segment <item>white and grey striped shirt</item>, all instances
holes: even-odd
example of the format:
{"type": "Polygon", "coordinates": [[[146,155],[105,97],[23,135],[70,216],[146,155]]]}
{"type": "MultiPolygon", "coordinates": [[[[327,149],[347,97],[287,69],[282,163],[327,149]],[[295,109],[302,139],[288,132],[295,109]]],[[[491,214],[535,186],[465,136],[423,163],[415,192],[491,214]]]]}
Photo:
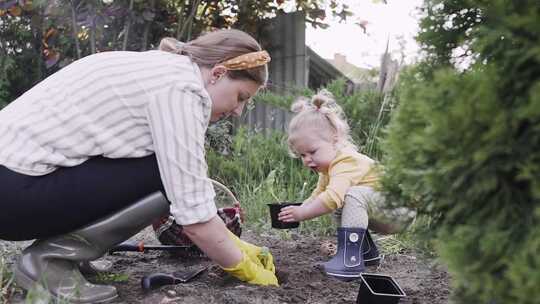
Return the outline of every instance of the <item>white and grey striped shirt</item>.
{"type": "Polygon", "coordinates": [[[91,157],[100,155],[110,158],[136,158],[156,153],[161,177],[168,198],[171,202],[171,212],[178,223],[184,225],[207,221],[216,215],[215,194],[207,173],[204,146],[204,137],[211,114],[211,99],[204,87],[200,69],[187,57],[159,51],[142,52],[105,52],[86,57],[71,64],[44,80],[0,111],[0,164],[14,171],[28,175],[44,175],[62,167],[76,166],[91,157]]]}

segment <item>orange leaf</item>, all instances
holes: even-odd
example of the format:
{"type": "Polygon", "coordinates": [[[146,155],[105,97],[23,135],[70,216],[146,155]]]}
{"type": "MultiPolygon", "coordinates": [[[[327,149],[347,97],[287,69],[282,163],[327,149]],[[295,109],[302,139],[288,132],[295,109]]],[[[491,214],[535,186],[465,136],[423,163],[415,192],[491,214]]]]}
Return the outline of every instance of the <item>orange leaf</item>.
{"type": "Polygon", "coordinates": [[[33,9],[33,5],[32,1],[25,1],[25,3],[22,7],[23,10],[26,11],[31,11],[33,9]]]}
{"type": "Polygon", "coordinates": [[[21,8],[18,6],[14,6],[9,9],[9,13],[13,16],[20,16],[22,12],[21,8]]]}

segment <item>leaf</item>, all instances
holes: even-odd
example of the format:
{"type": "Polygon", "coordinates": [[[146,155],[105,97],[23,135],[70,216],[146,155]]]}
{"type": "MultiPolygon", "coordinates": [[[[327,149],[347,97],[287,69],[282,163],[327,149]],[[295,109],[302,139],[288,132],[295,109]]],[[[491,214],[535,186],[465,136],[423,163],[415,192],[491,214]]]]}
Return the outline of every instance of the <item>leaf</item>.
{"type": "Polygon", "coordinates": [[[33,8],[33,2],[31,1],[23,1],[26,2],[22,5],[21,6],[24,11],[31,11],[33,8]]]}
{"type": "Polygon", "coordinates": [[[309,16],[314,19],[319,19],[324,20],[326,16],[325,10],[323,9],[316,9],[308,12],[309,16]]]}
{"type": "Polygon", "coordinates": [[[152,21],[155,17],[156,14],[153,11],[149,10],[145,10],[142,14],[144,20],[148,21],[152,21]]]}
{"type": "Polygon", "coordinates": [[[36,15],[32,15],[31,20],[31,26],[34,28],[39,28],[40,25],[42,20],[41,21],[41,17],[39,15],[35,14],[36,15]]]}
{"type": "Polygon", "coordinates": [[[60,58],[60,54],[54,50],[46,49],[45,51],[44,49],[45,57],[45,64],[47,69],[52,67],[53,66],[58,62],[60,58]]]}
{"type": "Polygon", "coordinates": [[[18,6],[14,6],[10,8],[8,9],[10,10],[8,10],[11,15],[16,16],[20,16],[22,12],[22,9],[18,6]]]}
{"type": "Polygon", "coordinates": [[[3,10],[7,10],[16,5],[18,1],[16,0],[12,0],[10,1],[4,1],[0,2],[0,9],[3,10]]]}

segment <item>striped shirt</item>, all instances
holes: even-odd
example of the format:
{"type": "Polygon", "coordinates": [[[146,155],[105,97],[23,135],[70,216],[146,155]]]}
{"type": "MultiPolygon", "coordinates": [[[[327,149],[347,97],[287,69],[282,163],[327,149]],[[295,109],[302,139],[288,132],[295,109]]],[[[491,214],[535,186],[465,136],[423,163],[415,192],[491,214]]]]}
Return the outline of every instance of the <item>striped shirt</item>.
{"type": "Polygon", "coordinates": [[[171,213],[179,224],[184,225],[207,221],[216,215],[215,194],[211,183],[207,176],[207,165],[205,160],[204,137],[211,114],[211,99],[204,87],[200,69],[188,57],[159,51],[142,52],[105,52],[86,57],[71,64],[44,80],[0,111],[0,164],[14,171],[28,175],[44,175],[62,167],[76,166],[86,161],[89,157],[101,155],[110,158],[139,158],[155,153],[167,198],[171,201],[171,213]]]}

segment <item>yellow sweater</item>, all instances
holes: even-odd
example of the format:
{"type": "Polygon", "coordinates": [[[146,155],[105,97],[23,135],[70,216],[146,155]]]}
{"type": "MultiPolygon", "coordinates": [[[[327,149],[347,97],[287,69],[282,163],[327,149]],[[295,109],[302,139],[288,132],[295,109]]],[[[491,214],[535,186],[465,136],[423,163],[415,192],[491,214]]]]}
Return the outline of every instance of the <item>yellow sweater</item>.
{"type": "Polygon", "coordinates": [[[310,197],[310,200],[320,196],[326,206],[332,210],[342,208],[345,195],[350,187],[359,185],[375,187],[378,183],[379,175],[375,161],[367,156],[353,150],[342,150],[337,153],[336,157],[330,164],[327,173],[319,173],[319,177],[317,186],[310,197]]]}

